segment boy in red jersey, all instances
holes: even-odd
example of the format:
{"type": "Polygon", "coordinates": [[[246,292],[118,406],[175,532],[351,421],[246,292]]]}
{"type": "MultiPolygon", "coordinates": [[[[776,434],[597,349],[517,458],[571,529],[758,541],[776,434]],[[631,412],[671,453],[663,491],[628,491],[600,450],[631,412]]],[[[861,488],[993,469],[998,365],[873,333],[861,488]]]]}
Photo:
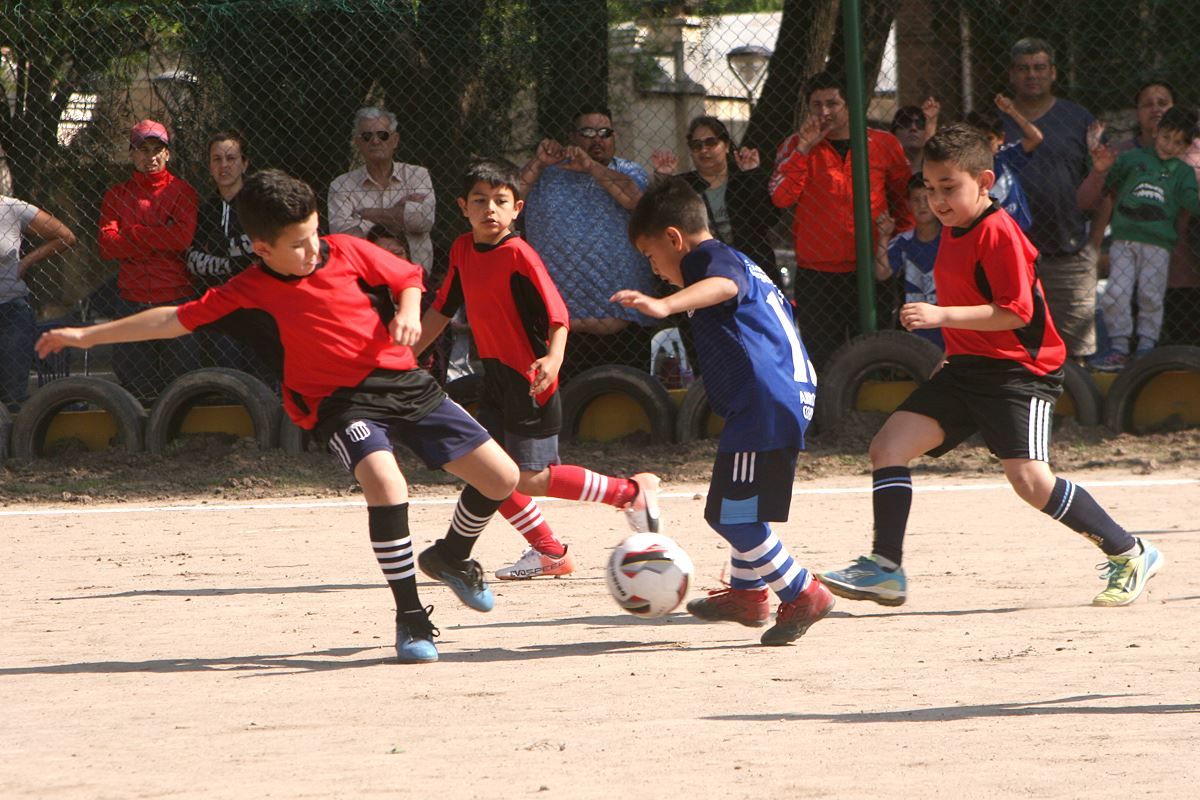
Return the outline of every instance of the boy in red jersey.
{"type": "Polygon", "coordinates": [[[1131,604],[1165,562],[1156,547],[1129,534],[1104,511],[1085,489],[1053,474],[1047,462],[1054,404],[1062,389],[1062,369],[1067,352],[1050,316],[1036,268],[1038,253],[1014,220],[988,197],[994,178],[991,147],[985,134],[966,125],[952,125],[935,134],[924,146],[923,174],[932,210],[944,226],[934,270],[938,304],[908,303],[901,308],[900,322],[911,331],[942,327],[948,358],[939,371],[906,399],[872,440],[874,550],[845,569],[819,576],[835,595],[896,606],[906,600],[906,581],[900,562],[912,491],[909,463],[923,453],[940,457],[977,431],[1000,461],[1009,482],[1023,500],[1088,538],[1105,552],[1107,588],[1093,599],[1094,606],[1117,606],[1131,604]]]}
{"type": "Polygon", "coordinates": [[[359,482],[368,506],[369,538],[396,602],[397,656],[403,664],[437,661],[436,631],[418,597],[409,527],[407,485],[393,454],[394,441],[405,443],[432,468],[442,468],[466,481],[448,534],[418,556],[416,563],[430,577],[448,584],[465,604],[478,611],[489,611],[495,603],[478,562],[469,557],[476,538],[519,479],[516,465],[469,415],[446,397],[427,372],[418,368],[410,346],[418,340],[422,269],[348,234],[319,238],[315,196],[308,185],[277,170],[263,170],[247,179],[237,198],[239,218],[260,261],[194,301],[178,306],[162,306],[94,327],[56,329],[43,334],[36,347],[43,356],[69,346],[86,348],[99,344],[179,337],[236,313],[268,317],[256,330],[274,329],[283,353],[283,390],[285,410],[300,427],[314,430],[359,482]]]}
{"type": "Polygon", "coordinates": [[[519,170],[502,158],[473,161],[464,178],[458,204],[473,230],[459,237],[451,248],[449,271],[430,309],[424,315],[420,340],[413,349],[419,354],[436,338],[460,307],[466,306],[473,339],[486,368],[479,418],[519,465],[521,476],[516,490],[499,511],[524,537],[530,546],[515,563],[496,571],[501,580],[526,579],[544,575],[560,576],[573,572],[573,561],[564,544],[556,538],[531,495],[601,502],[626,511],[627,521],[636,532],[658,531],[657,476],[644,472],[627,479],[605,476],[578,466],[560,464],[558,452],[561,411],[557,380],[566,345],[569,321],[566,306],[538,254],[511,229],[524,204],[519,198],[519,170]]]}

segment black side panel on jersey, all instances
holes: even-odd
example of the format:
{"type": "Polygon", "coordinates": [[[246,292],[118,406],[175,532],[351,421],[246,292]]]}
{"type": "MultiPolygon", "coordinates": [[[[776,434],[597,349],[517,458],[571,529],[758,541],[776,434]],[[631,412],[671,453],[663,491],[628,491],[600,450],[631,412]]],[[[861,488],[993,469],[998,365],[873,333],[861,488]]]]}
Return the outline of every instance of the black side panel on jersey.
{"type": "Polygon", "coordinates": [[[528,277],[514,272],[510,279],[510,287],[515,305],[520,315],[526,336],[536,357],[541,358],[548,353],[549,322],[548,310],[542,297],[533,283],[528,277]]]}
{"type": "Polygon", "coordinates": [[[275,378],[282,381],[284,353],[276,321],[269,313],[260,309],[240,308],[208,324],[200,326],[196,330],[213,330],[228,335],[252,349],[263,365],[267,367],[275,378]]]}
{"type": "Polygon", "coordinates": [[[460,274],[456,269],[453,274],[453,281],[448,290],[446,297],[446,301],[440,312],[445,316],[452,317],[463,307],[464,299],[460,274]]]}
{"type": "Polygon", "coordinates": [[[360,277],[357,281],[358,286],[368,298],[376,312],[379,316],[385,328],[396,315],[396,306],[392,298],[390,289],[387,285],[373,286],[360,277]]]}
{"type": "MultiPolygon", "coordinates": [[[[1025,326],[1012,330],[1018,342],[1029,353],[1031,360],[1036,361],[1046,333],[1047,307],[1045,300],[1036,282],[1032,287],[1032,304],[1033,310],[1030,320],[1025,326]]],[[[982,264],[977,261],[974,273],[976,286],[989,303],[993,301],[993,295],[982,264]]],[[[1034,276],[1036,281],[1037,273],[1035,264],[1034,276]]]]}

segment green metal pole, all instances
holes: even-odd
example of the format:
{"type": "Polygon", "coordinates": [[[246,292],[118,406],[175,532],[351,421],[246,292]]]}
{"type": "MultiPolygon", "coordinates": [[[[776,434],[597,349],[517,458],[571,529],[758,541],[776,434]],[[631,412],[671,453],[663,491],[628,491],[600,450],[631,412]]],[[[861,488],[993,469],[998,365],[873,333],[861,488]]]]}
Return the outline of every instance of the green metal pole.
{"type": "Polygon", "coordinates": [[[862,39],[861,0],[842,0],[847,72],[847,98],[850,118],[857,280],[860,328],[862,332],[876,331],[875,295],[872,234],[874,223],[871,212],[866,117],[867,104],[862,39]]]}

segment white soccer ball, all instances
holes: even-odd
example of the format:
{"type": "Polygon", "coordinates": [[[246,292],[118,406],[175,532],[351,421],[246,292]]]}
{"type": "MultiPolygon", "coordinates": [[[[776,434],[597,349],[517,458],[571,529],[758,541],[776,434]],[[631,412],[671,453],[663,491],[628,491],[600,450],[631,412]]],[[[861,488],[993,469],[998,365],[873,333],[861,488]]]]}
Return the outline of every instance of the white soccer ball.
{"type": "Polygon", "coordinates": [[[640,533],[628,537],[612,551],[606,573],[608,587],[611,595],[624,610],[641,617],[652,618],[664,616],[678,607],[687,594],[694,568],[690,558],[677,543],[668,537],[657,533],[640,533]]]}

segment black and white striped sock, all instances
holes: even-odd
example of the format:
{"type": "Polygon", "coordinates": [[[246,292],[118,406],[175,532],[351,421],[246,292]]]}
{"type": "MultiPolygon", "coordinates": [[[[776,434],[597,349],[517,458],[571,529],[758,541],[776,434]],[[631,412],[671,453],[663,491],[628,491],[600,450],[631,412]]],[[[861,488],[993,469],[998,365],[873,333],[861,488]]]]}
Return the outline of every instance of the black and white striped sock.
{"type": "Polygon", "coordinates": [[[409,532],[408,503],[397,505],[368,507],[368,515],[370,539],[377,560],[395,599],[398,614],[422,609],[417,592],[412,544],[409,532]]]}
{"type": "Polygon", "coordinates": [[[436,544],[444,558],[462,562],[468,560],[477,539],[504,500],[490,500],[472,486],[467,486],[461,493],[447,535],[436,544]]]}

